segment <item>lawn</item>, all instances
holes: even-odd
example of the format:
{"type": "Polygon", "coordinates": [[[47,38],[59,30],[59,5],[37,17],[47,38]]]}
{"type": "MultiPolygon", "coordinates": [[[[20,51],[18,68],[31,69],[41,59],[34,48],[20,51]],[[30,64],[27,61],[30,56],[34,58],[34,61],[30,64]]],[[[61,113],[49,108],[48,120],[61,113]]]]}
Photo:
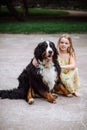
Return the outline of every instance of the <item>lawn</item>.
{"type": "MultiPolygon", "coordinates": [[[[62,16],[67,16],[70,14],[66,11],[54,10],[50,9],[52,10],[44,9],[38,9],[34,8],[29,10],[30,15],[39,15],[39,20],[38,18],[34,19],[28,19],[28,20],[23,22],[21,21],[16,21],[18,20],[13,21],[9,20],[11,21],[6,20],[2,22],[0,22],[0,33],[26,33],[24,34],[33,33],[50,33],[48,34],[55,33],[67,32],[70,33],[87,33],[87,22],[85,21],[75,21],[75,18],[74,20],[70,20],[62,18],[63,19],[57,18],[56,20],[55,15],[62,16]],[[53,18],[49,19],[50,18],[46,19],[46,18],[44,19],[40,18],[40,16],[43,17],[43,15],[48,15],[48,16],[50,15],[55,16],[53,18]]],[[[6,8],[3,8],[2,11],[3,13],[7,13],[6,16],[7,18],[7,14],[10,18],[11,16],[6,8]]],[[[17,10],[21,11],[20,9],[17,10]]]]}
{"type": "Polygon", "coordinates": [[[87,32],[87,22],[77,22],[73,21],[75,22],[63,21],[31,21],[27,22],[17,22],[1,23],[0,26],[0,33],[27,33],[25,34],[30,33],[50,33],[48,34],[55,33],[65,32],[74,33],[81,33],[85,32],[83,33],[87,32]]]}

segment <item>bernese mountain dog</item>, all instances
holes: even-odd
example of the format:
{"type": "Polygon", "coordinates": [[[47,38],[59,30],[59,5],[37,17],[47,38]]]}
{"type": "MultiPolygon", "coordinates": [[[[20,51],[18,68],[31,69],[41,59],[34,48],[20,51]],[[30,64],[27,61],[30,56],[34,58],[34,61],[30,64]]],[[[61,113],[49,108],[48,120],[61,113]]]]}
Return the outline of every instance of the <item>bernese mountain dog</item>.
{"type": "Polygon", "coordinates": [[[56,92],[60,91],[67,96],[68,92],[65,88],[65,87],[62,83],[60,77],[61,70],[60,66],[58,62],[58,52],[56,48],[54,43],[51,41],[45,41],[38,44],[34,51],[34,56],[36,59],[38,63],[37,67],[36,65],[35,67],[32,63],[33,58],[31,61],[28,65],[18,77],[19,85],[18,87],[11,90],[0,90],[0,97],[3,99],[7,98],[12,99],[22,99],[26,100],[29,104],[32,104],[34,102],[35,96],[36,94],[48,100],[49,102],[54,103],[56,100],[56,96],[52,94],[54,93],[52,92],[58,93],[56,92]]]}

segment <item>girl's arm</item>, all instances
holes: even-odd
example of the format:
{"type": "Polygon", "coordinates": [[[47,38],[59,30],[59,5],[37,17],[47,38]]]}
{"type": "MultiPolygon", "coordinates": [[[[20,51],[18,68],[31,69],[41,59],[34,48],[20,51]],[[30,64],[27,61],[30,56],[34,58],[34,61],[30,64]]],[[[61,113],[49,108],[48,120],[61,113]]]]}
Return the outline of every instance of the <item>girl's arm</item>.
{"type": "Polygon", "coordinates": [[[76,67],[76,61],[75,56],[71,56],[70,59],[70,64],[66,65],[61,65],[61,69],[70,69],[68,70],[72,69],[75,69],[76,67]]]}
{"type": "Polygon", "coordinates": [[[34,57],[32,61],[32,63],[35,67],[38,66],[38,62],[35,57],[34,57]]]}

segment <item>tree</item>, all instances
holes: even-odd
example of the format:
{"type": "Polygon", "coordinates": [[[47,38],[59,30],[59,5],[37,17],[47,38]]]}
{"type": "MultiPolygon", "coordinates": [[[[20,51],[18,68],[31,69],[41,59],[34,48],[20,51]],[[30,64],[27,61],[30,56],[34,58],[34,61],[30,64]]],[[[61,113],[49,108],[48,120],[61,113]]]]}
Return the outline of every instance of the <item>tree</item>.
{"type": "Polygon", "coordinates": [[[15,17],[16,17],[17,20],[25,20],[25,19],[28,14],[28,9],[27,0],[18,0],[14,2],[14,0],[1,0],[0,3],[1,6],[2,4],[6,5],[11,14],[15,17]],[[23,9],[23,13],[18,12],[15,7],[18,2],[19,2],[22,9],[23,9]]]}

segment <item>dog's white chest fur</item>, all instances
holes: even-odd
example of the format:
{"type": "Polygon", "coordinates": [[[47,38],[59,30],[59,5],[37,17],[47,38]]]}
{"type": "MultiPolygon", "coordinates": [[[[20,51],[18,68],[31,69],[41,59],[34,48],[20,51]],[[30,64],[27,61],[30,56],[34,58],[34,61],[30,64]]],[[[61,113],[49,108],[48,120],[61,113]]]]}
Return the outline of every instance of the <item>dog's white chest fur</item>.
{"type": "Polygon", "coordinates": [[[43,82],[48,86],[49,86],[50,91],[52,89],[53,89],[54,86],[57,78],[57,71],[56,73],[55,68],[53,62],[48,62],[50,63],[46,64],[46,66],[40,65],[38,66],[42,69],[41,70],[40,72],[43,78],[43,82]]]}

